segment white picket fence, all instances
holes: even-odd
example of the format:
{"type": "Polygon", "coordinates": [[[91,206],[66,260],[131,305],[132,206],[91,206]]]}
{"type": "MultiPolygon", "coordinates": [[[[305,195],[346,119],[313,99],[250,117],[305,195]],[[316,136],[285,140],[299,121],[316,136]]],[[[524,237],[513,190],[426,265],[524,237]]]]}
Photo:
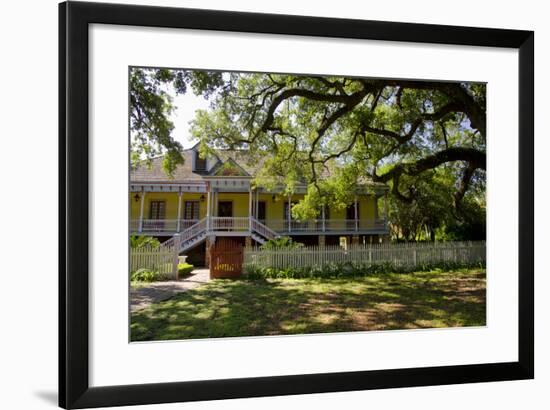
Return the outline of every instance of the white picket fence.
{"type": "Polygon", "coordinates": [[[156,247],[150,245],[146,245],[141,247],[132,249],[130,251],[130,271],[133,272],[143,268],[145,269],[158,271],[160,275],[165,277],[172,276],[177,272],[177,254],[174,249],[174,245],[167,246],[163,245],[156,247]],[[176,264],[176,268],[174,268],[174,264],[176,264]]]}
{"type": "Polygon", "coordinates": [[[338,245],[321,247],[317,246],[302,247],[293,249],[283,248],[264,250],[257,248],[246,248],[244,252],[244,268],[275,268],[282,269],[290,267],[297,268],[320,267],[332,264],[344,264],[349,263],[367,265],[375,265],[389,263],[396,267],[407,266],[417,266],[428,264],[445,262],[468,263],[484,263],[486,259],[486,245],[484,240],[479,242],[452,242],[412,243],[352,245],[345,248],[338,245]]]}

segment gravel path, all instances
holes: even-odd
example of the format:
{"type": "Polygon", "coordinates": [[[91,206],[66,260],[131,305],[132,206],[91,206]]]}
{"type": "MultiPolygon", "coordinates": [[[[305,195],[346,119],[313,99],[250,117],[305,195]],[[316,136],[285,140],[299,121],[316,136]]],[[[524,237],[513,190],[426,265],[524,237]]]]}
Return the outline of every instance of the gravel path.
{"type": "Polygon", "coordinates": [[[130,294],[131,311],[133,312],[145,308],[151,304],[159,302],[170,298],[174,295],[199,286],[209,280],[209,269],[203,268],[193,270],[190,276],[184,279],[177,281],[170,281],[154,282],[138,287],[131,287],[130,294]]]}

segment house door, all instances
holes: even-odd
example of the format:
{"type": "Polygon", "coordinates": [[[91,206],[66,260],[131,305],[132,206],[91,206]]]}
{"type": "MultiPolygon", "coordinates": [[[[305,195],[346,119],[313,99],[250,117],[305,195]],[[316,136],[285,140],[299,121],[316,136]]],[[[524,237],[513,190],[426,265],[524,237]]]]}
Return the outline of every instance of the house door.
{"type": "MultiPolygon", "coordinates": [[[[352,204],[346,208],[346,217],[347,223],[346,221],[347,227],[346,225],[347,230],[355,230],[355,204],[352,204]]],[[[357,215],[359,219],[359,204],[357,204],[357,215]]]]}
{"type": "Polygon", "coordinates": [[[266,217],[266,202],[264,201],[259,201],[258,204],[258,213],[257,218],[260,222],[265,223],[266,217]]]}
{"type": "MultiPolygon", "coordinates": [[[[218,204],[218,217],[223,218],[233,218],[233,203],[230,201],[219,201],[218,204]]],[[[216,228],[223,230],[232,230],[233,226],[233,219],[218,219],[216,223],[217,223],[216,228]]]]}
{"type": "Polygon", "coordinates": [[[232,217],[233,215],[233,203],[230,201],[220,201],[218,204],[218,216],[221,217],[232,217]]]}
{"type": "Polygon", "coordinates": [[[147,230],[158,231],[160,232],[164,230],[164,221],[165,217],[166,201],[152,200],[154,201],[150,201],[149,214],[149,220],[146,224],[147,230]]]}

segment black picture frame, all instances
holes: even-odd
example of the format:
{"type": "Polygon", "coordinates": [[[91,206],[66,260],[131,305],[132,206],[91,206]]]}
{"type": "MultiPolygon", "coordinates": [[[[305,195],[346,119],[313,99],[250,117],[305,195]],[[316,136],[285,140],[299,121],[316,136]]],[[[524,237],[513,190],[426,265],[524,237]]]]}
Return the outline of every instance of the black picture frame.
{"type": "Polygon", "coordinates": [[[59,406],[66,408],[80,408],[236,398],[374,389],[527,379],[534,378],[534,32],[525,31],[326,18],[96,3],[67,2],[59,4],[59,406]],[[89,204],[88,179],[89,162],[88,153],[88,26],[94,23],[140,26],[213,30],[410,42],[509,48],[519,50],[519,238],[519,261],[518,270],[519,292],[519,360],[514,362],[317,374],[151,384],[90,387],[88,375],[89,368],[88,227],[89,204]]]}

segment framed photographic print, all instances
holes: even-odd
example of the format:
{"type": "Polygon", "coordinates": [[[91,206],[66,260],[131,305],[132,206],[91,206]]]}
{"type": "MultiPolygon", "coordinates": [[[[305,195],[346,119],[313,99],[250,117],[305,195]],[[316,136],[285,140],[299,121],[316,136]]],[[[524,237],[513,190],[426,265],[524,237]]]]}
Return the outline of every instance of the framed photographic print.
{"type": "Polygon", "coordinates": [[[59,5],[60,159],[60,355],[59,406],[78,408],[526,379],[534,378],[533,253],[534,32],[525,31],[93,3],[66,2],[59,5]]]}

